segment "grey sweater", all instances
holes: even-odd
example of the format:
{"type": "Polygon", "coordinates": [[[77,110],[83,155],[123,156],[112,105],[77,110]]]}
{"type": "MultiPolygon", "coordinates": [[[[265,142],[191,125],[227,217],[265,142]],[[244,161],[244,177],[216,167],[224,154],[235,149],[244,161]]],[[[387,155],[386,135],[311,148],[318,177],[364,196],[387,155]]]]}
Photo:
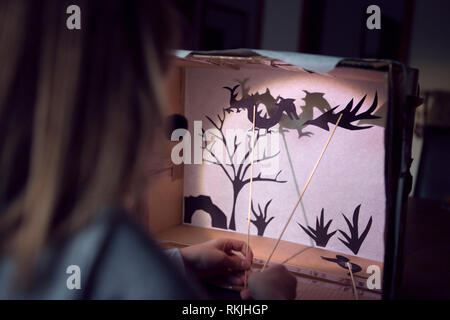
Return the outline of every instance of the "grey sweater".
{"type": "Polygon", "coordinates": [[[141,230],[129,219],[125,213],[118,210],[107,210],[85,228],[73,236],[44,250],[40,256],[36,270],[35,282],[31,289],[20,291],[11,290],[14,272],[14,265],[10,257],[0,257],[0,299],[193,299],[203,297],[200,287],[192,277],[186,276],[179,252],[173,251],[166,254],[141,230]],[[69,284],[71,275],[75,274],[69,266],[73,266],[80,271],[79,278],[80,289],[74,288],[69,284]]]}

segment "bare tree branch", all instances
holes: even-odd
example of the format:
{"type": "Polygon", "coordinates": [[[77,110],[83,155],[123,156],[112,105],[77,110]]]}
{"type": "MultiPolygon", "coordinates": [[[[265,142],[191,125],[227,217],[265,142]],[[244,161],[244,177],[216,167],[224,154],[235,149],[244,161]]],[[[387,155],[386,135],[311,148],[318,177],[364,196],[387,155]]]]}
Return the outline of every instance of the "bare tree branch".
{"type": "MultiPolygon", "coordinates": [[[[287,181],[282,180],[278,180],[278,176],[281,174],[282,170],[280,170],[275,177],[276,178],[265,178],[261,177],[261,173],[256,177],[253,178],[253,182],[263,181],[267,181],[279,183],[286,183],[287,181]]],[[[245,179],[247,180],[243,180],[242,182],[244,185],[250,182],[250,179],[245,179]]]]}
{"type": "Polygon", "coordinates": [[[237,136],[236,134],[234,138],[233,147],[232,157],[233,159],[236,153],[238,148],[241,144],[240,141],[238,144],[237,141],[237,136]]]}
{"type": "Polygon", "coordinates": [[[254,161],[256,163],[262,162],[268,160],[272,159],[276,157],[280,154],[280,152],[279,150],[276,154],[268,156],[266,154],[266,150],[264,150],[263,157],[254,161]]]}
{"type": "MultiPolygon", "coordinates": [[[[237,172],[237,178],[238,176],[240,180],[244,179],[246,171],[247,171],[250,166],[250,164],[249,164],[245,167],[244,172],[245,173],[241,174],[243,168],[246,160],[248,159],[250,154],[251,154],[253,148],[251,146],[251,141],[249,141],[248,144],[248,150],[244,156],[243,160],[242,158],[242,163],[240,164],[238,169],[237,172]]],[[[256,136],[255,137],[254,145],[255,147],[260,137],[259,130],[256,136]]]]}
{"type": "Polygon", "coordinates": [[[252,151],[256,146],[259,140],[260,136],[260,130],[257,130],[257,133],[255,137],[253,147],[251,145],[251,138],[248,142],[248,150],[244,157],[243,161],[244,163],[246,159],[247,160],[252,151]]]}
{"type": "Polygon", "coordinates": [[[209,116],[206,116],[206,117],[214,127],[220,131],[222,127],[218,128],[220,127],[216,124],[216,122],[212,120],[209,116]]]}
{"type": "MultiPolygon", "coordinates": [[[[229,180],[232,182],[234,181],[233,179],[228,172],[225,167],[220,161],[213,151],[207,148],[203,149],[212,155],[210,156],[212,156],[216,159],[217,163],[215,164],[219,165],[226,174],[229,180]]],[[[205,160],[203,157],[203,161],[207,161],[208,163],[208,160],[205,160]]]]}
{"type": "Polygon", "coordinates": [[[204,162],[217,165],[220,165],[220,163],[215,161],[212,161],[207,159],[203,159],[204,162]]]}
{"type": "MultiPolygon", "coordinates": [[[[278,151],[276,154],[269,156],[266,155],[265,150],[264,151],[263,158],[258,159],[253,162],[255,163],[259,163],[264,161],[269,160],[276,157],[280,154],[281,151],[278,151]]],[[[246,165],[243,172],[242,171],[241,179],[244,179],[246,174],[246,173],[251,166],[250,162],[249,164],[246,165]]]]}
{"type": "Polygon", "coordinates": [[[224,109],[223,112],[222,117],[219,115],[217,115],[220,125],[218,124],[214,121],[208,116],[206,116],[206,117],[220,133],[220,137],[215,134],[216,133],[210,133],[214,136],[220,140],[223,144],[226,150],[227,154],[229,160],[231,165],[229,165],[232,169],[235,176],[236,176],[236,170],[235,166],[233,162],[233,158],[239,144],[236,144],[237,135],[236,137],[235,135],[234,146],[233,156],[230,152],[226,137],[225,136],[223,132],[223,127],[226,116],[226,113],[224,109]]]}
{"type": "Polygon", "coordinates": [[[222,137],[220,137],[213,132],[209,132],[209,134],[210,134],[216,138],[224,143],[224,141],[222,137]]]}
{"type": "MultiPolygon", "coordinates": [[[[249,183],[250,179],[244,179],[247,172],[251,165],[245,162],[256,148],[261,136],[261,132],[259,129],[255,130],[255,136],[253,140],[253,144],[249,141],[248,146],[248,150],[245,154],[239,165],[233,161],[240,146],[246,143],[238,142],[238,136],[235,134],[233,141],[228,141],[224,133],[223,128],[226,117],[226,112],[223,108],[223,115],[217,115],[218,120],[214,121],[210,116],[205,116],[208,120],[218,132],[211,133],[215,138],[213,142],[208,145],[206,137],[206,132],[202,128],[202,148],[211,155],[214,159],[205,159],[205,153],[203,153],[203,160],[208,163],[219,165],[232,184],[234,192],[232,213],[230,218],[229,229],[236,230],[235,223],[235,213],[236,203],[239,193],[243,186],[249,183]],[[225,161],[221,161],[213,150],[218,139],[225,148],[227,153],[229,164],[225,161]],[[232,172],[229,172],[226,167],[232,167],[232,172]]],[[[263,232],[262,226],[266,227],[273,219],[273,217],[267,219],[267,210],[269,202],[263,212],[259,206],[260,215],[255,215],[256,220],[250,221],[253,223],[261,221],[263,223],[259,229],[263,232]]],[[[282,171],[280,170],[274,178],[269,178],[261,177],[261,173],[253,179],[254,182],[263,181],[281,183],[288,182],[283,180],[277,180],[282,171]]],[[[273,155],[267,155],[265,149],[262,157],[253,162],[260,162],[274,158],[279,155],[280,151],[273,155]]]]}
{"type": "Polygon", "coordinates": [[[246,173],[251,166],[250,162],[249,164],[246,165],[243,172],[241,177],[240,177],[242,181],[245,177],[246,173]]]}

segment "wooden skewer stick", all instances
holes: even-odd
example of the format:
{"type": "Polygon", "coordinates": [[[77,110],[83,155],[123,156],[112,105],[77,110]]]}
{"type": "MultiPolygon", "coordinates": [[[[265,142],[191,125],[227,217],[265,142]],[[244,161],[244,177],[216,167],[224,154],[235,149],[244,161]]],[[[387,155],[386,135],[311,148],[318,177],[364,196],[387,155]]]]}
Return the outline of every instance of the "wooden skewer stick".
{"type": "Polygon", "coordinates": [[[351,265],[348,261],[346,264],[348,268],[351,278],[353,289],[355,300],[359,300],[358,294],[357,292],[355,283],[352,270],[351,269],[351,265]]]}
{"type": "Polygon", "coordinates": [[[294,254],[288,258],[284,260],[281,264],[285,264],[291,260],[292,259],[303,253],[308,250],[315,247],[310,246],[308,247],[304,248],[294,254]]]}
{"type": "MultiPolygon", "coordinates": [[[[255,123],[256,107],[254,104],[253,109],[253,114],[252,131],[251,148],[250,171],[249,192],[248,216],[248,227],[247,234],[246,259],[248,256],[249,251],[250,233],[250,224],[251,216],[252,196],[253,174],[254,155],[255,143],[255,123]]],[[[244,288],[247,288],[247,272],[245,272],[244,281],[244,288]]]]}
{"type": "Polygon", "coordinates": [[[283,229],[271,253],[265,263],[262,269],[263,272],[270,261],[274,253],[278,246],[280,241],[290,222],[306,190],[309,185],[314,174],[327,148],[332,138],[341,119],[343,114],[341,113],[328,139],[325,144],[319,157],[301,193],[283,229]]]}

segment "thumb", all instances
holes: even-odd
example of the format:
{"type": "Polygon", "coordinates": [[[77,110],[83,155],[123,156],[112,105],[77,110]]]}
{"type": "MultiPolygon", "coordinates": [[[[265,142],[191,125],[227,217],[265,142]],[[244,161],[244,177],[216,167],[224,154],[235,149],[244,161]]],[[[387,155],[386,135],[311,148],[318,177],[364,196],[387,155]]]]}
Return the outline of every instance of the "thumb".
{"type": "Polygon", "coordinates": [[[240,293],[241,299],[244,300],[251,300],[252,298],[251,294],[250,293],[249,289],[243,289],[240,293]]]}

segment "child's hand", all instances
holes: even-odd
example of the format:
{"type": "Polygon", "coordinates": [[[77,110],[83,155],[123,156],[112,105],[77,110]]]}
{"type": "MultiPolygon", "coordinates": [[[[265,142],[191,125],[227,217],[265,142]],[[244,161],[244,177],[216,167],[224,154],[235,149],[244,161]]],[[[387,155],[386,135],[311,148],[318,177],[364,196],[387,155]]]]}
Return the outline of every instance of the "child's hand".
{"type": "Polygon", "coordinates": [[[179,250],[182,256],[185,264],[193,271],[197,274],[200,279],[222,284],[231,285],[243,285],[245,271],[250,269],[253,258],[253,253],[249,247],[247,258],[243,257],[246,253],[246,243],[242,241],[230,239],[216,239],[200,244],[187,247],[179,250]],[[238,255],[239,252],[244,255],[238,255]]]}
{"type": "Polygon", "coordinates": [[[297,281],[295,277],[282,265],[276,265],[267,269],[263,272],[255,272],[250,275],[248,281],[248,288],[241,291],[241,298],[245,300],[251,299],[264,300],[290,300],[295,298],[297,281]]]}

